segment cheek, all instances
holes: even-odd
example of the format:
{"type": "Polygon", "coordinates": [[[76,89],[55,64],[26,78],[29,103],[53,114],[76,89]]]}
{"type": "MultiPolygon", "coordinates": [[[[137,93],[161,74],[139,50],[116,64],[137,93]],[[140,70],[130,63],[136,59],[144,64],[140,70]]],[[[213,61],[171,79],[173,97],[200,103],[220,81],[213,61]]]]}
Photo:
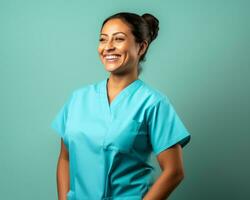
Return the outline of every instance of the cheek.
{"type": "Polygon", "coordinates": [[[97,49],[97,50],[100,55],[103,49],[102,45],[99,45],[97,49]]]}
{"type": "Polygon", "coordinates": [[[137,50],[136,46],[133,45],[135,44],[130,44],[125,47],[127,48],[125,48],[127,53],[130,58],[135,59],[137,58],[137,50]]]}
{"type": "Polygon", "coordinates": [[[97,49],[97,50],[100,55],[101,51],[100,47],[97,48],[97,49]]]}
{"type": "Polygon", "coordinates": [[[116,49],[121,52],[126,53],[130,50],[131,47],[129,42],[123,42],[121,43],[117,43],[116,45],[116,49]]]}
{"type": "Polygon", "coordinates": [[[135,49],[129,49],[128,52],[128,57],[129,55],[130,59],[134,59],[132,60],[137,59],[137,53],[135,49]]]}

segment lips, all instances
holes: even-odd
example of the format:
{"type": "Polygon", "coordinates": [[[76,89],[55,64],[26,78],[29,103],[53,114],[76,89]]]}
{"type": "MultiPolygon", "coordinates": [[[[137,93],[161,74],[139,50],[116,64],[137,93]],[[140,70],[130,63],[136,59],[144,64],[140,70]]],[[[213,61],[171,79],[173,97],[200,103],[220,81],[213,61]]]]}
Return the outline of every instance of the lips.
{"type": "Polygon", "coordinates": [[[104,58],[108,61],[115,61],[119,59],[120,56],[121,58],[121,55],[119,54],[104,54],[104,58]]]}
{"type": "Polygon", "coordinates": [[[122,56],[120,54],[116,54],[112,53],[113,54],[103,54],[104,57],[109,56],[122,56]]]}

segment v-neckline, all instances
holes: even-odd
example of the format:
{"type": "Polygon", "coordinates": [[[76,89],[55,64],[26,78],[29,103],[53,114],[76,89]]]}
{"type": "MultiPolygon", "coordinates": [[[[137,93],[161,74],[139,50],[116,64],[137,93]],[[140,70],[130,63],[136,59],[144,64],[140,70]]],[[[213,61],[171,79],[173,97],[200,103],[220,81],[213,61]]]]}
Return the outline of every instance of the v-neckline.
{"type": "Polygon", "coordinates": [[[133,81],[119,92],[111,102],[112,103],[109,103],[108,94],[108,90],[107,85],[109,78],[108,76],[106,79],[104,79],[102,86],[102,90],[101,92],[103,95],[105,107],[112,116],[112,112],[115,106],[119,104],[123,98],[129,94],[133,93],[142,83],[142,80],[138,78],[133,81]]]}

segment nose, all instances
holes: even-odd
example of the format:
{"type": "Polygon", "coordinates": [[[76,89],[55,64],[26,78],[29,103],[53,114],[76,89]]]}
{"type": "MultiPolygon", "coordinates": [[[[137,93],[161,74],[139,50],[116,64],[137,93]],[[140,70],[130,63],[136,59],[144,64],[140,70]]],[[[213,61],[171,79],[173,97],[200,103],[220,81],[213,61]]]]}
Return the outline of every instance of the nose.
{"type": "Polygon", "coordinates": [[[107,42],[104,49],[107,50],[114,49],[115,48],[113,44],[112,40],[111,40],[107,42]]]}

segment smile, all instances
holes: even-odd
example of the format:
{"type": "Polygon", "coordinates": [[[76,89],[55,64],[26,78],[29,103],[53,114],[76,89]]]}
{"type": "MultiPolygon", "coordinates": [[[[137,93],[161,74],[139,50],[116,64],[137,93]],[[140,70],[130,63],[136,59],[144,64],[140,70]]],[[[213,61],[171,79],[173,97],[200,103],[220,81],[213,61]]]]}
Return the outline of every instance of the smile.
{"type": "Polygon", "coordinates": [[[105,55],[104,58],[108,61],[115,61],[119,59],[119,57],[122,57],[119,55],[105,55]]]}

